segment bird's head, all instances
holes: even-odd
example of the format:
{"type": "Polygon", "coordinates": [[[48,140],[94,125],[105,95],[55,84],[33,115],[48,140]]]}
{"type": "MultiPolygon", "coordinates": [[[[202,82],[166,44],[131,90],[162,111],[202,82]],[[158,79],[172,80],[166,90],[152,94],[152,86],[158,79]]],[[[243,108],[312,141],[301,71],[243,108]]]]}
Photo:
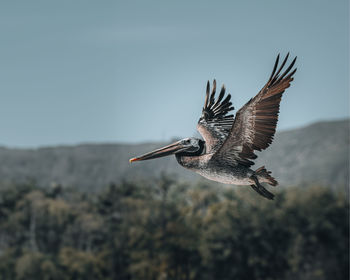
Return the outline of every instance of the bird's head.
{"type": "Polygon", "coordinates": [[[204,148],[204,141],[200,139],[194,138],[190,137],[192,138],[186,138],[161,148],[145,154],[134,158],[132,158],[128,161],[132,162],[135,161],[147,160],[166,156],[174,154],[177,155],[185,155],[192,156],[199,155],[203,152],[204,148]]]}

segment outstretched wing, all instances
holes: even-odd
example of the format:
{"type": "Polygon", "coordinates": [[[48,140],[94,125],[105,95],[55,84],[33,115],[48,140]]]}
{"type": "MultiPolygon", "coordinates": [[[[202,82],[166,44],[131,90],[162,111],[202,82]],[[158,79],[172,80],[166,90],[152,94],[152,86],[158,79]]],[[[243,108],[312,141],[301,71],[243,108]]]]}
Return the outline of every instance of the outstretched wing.
{"type": "Polygon", "coordinates": [[[213,152],[219,148],[222,145],[229,134],[231,128],[234,120],[233,115],[227,115],[227,113],[234,109],[230,100],[231,96],[229,93],[224,100],[225,90],[224,84],[222,87],[218,98],[215,101],[216,85],[216,80],[214,80],[212,90],[210,95],[210,85],[209,80],[207,84],[206,96],[204,105],[201,116],[199,120],[197,125],[197,129],[205,140],[206,144],[207,153],[213,152]]]}
{"type": "Polygon", "coordinates": [[[296,60],[296,56],[283,74],[280,74],[288,59],[289,52],[278,69],[280,55],[278,55],[271,75],[268,81],[258,94],[244,105],[237,113],[233,125],[227,138],[223,144],[213,156],[212,160],[220,160],[224,159],[232,163],[244,165],[248,167],[254,164],[251,160],[257,158],[254,150],[260,151],[265,149],[271,144],[275,133],[278,117],[281,98],[285,89],[289,87],[296,69],[292,70],[296,60]]]}

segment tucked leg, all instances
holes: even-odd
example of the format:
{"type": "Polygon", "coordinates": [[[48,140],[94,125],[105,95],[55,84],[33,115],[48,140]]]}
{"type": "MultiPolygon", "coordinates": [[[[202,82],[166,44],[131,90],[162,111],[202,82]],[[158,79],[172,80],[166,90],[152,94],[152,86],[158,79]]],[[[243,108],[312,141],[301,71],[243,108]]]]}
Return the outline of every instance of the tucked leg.
{"type": "Polygon", "coordinates": [[[254,175],[250,177],[254,180],[255,184],[251,185],[252,188],[258,193],[264,197],[268,199],[273,200],[274,198],[274,194],[273,194],[264,188],[259,182],[255,175],[254,175]]]}

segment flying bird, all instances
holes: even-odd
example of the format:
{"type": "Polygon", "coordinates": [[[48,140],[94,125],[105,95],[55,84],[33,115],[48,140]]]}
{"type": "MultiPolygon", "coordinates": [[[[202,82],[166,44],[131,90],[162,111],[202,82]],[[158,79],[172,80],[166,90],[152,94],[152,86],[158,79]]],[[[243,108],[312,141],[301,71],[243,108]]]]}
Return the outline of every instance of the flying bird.
{"type": "Polygon", "coordinates": [[[197,125],[197,129],[204,140],[192,137],[186,138],[146,154],[130,159],[130,162],[153,159],[174,154],[179,164],[184,167],[199,174],[208,179],[226,184],[249,185],[258,193],[268,199],[273,199],[274,195],[265,188],[261,183],[266,183],[273,186],[279,184],[263,166],[255,170],[250,167],[255,163],[251,160],[258,158],[254,151],[261,151],[265,149],[272,143],[276,128],[282,94],[290,85],[296,70],[295,66],[296,56],[292,61],[289,66],[285,67],[289,56],[289,52],[279,66],[280,55],[277,56],[270,78],[257,95],[249,100],[234,116],[228,112],[235,110],[230,101],[231,95],[225,95],[225,86],[223,85],[216,99],[216,83],[214,79],[211,91],[209,80],[206,89],[206,95],[202,113],[197,125]]]}

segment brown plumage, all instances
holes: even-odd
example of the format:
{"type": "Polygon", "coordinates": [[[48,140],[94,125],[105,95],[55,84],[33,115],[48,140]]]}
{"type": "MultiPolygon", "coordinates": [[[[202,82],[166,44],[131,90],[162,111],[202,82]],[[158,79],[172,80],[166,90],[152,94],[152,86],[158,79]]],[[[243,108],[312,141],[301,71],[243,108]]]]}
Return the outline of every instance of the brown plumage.
{"type": "Polygon", "coordinates": [[[279,75],[285,65],[289,56],[289,52],[276,73],[280,56],[278,55],[271,75],[268,81],[256,96],[248,101],[237,113],[229,134],[222,145],[218,150],[214,156],[221,158],[231,158],[244,166],[249,167],[255,163],[249,159],[256,159],[257,157],[253,150],[260,151],[266,149],[272,142],[276,129],[281,98],[283,93],[293,80],[293,75],[297,69],[290,72],[296,62],[296,57],[280,77],[279,75]]]}
{"type": "Polygon", "coordinates": [[[273,199],[274,195],[262,186],[261,183],[266,183],[275,186],[279,183],[271,176],[271,172],[266,170],[264,166],[254,171],[250,167],[255,163],[251,160],[258,158],[254,152],[266,149],[272,142],[276,129],[281,98],[285,90],[289,87],[296,69],[292,69],[295,63],[296,57],[284,71],[283,70],[289,57],[288,53],[279,67],[279,55],[278,55],[270,77],[267,82],[257,95],[251,99],[239,110],[234,118],[229,112],[234,109],[230,100],[230,93],[225,98],[225,86],[221,88],[218,98],[215,98],[216,90],[216,83],[214,79],[212,91],[208,80],[205,100],[201,116],[197,124],[197,128],[204,140],[193,138],[187,138],[152,152],[130,160],[130,161],[145,160],[167,155],[174,154],[180,165],[212,180],[228,184],[249,185],[261,195],[269,199],[273,199]]]}

